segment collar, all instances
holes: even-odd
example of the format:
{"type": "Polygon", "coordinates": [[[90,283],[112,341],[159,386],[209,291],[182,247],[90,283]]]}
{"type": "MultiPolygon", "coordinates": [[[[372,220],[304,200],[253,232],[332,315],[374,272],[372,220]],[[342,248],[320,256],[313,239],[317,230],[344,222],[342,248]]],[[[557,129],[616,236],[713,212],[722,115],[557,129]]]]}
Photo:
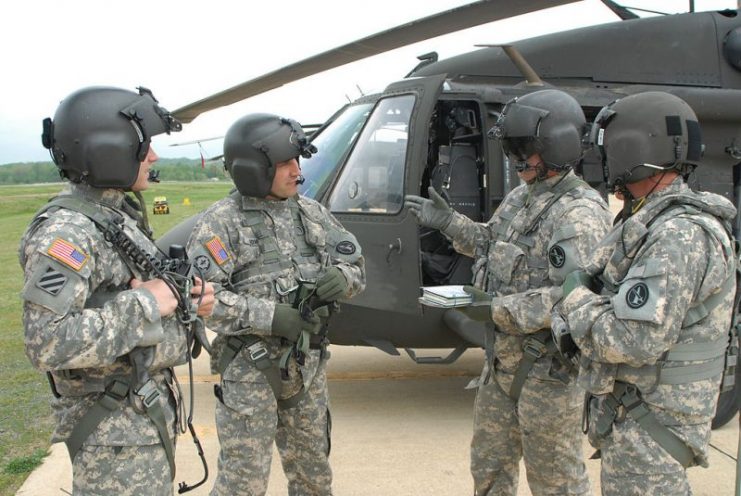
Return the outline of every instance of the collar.
{"type": "Polygon", "coordinates": [[[81,197],[89,201],[101,204],[110,207],[120,209],[124,201],[125,193],[123,190],[108,188],[95,188],[85,184],[79,183],[68,183],[64,188],[61,193],[81,197]]]}
{"type": "Polygon", "coordinates": [[[568,172],[547,178],[543,180],[537,181],[531,184],[528,184],[528,191],[530,196],[538,196],[549,191],[555,187],[562,180],[569,175],[574,175],[573,171],[569,170],[568,172]]]}
{"type": "Polygon", "coordinates": [[[263,210],[280,211],[286,209],[294,208],[297,204],[298,200],[298,194],[297,196],[281,200],[272,200],[248,196],[241,196],[241,210],[263,210]]]}

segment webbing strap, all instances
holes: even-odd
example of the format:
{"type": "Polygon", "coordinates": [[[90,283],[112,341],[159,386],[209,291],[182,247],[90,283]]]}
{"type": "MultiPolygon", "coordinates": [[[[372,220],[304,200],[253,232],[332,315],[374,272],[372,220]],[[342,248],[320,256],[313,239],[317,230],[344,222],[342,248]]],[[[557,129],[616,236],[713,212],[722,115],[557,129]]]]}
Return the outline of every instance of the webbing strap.
{"type": "Polygon", "coordinates": [[[723,372],[726,362],[726,349],[729,338],[725,335],[719,339],[711,342],[688,343],[678,344],[672,347],[663,361],[657,364],[638,367],[632,367],[625,364],[619,364],[615,380],[622,381],[636,381],[636,378],[656,381],[656,384],[674,385],[683,384],[714,378],[723,372]],[[668,365],[673,362],[688,361],[697,361],[705,359],[704,363],[683,365],[668,365]]]}
{"type": "Polygon", "coordinates": [[[171,480],[174,480],[176,470],[175,461],[174,444],[170,438],[163,409],[159,400],[161,394],[154,381],[151,379],[135,392],[141,400],[147,415],[154,424],[158,432],[162,444],[165,450],[170,468],[171,476],[171,480]]]}
{"type": "MultiPolygon", "coordinates": [[[[101,422],[113,412],[119,409],[127,398],[130,388],[128,379],[117,377],[110,383],[101,396],[76,424],[69,436],[65,441],[71,461],[74,461],[75,457],[88,437],[92,434],[101,422]]],[[[141,398],[146,413],[155,426],[166,454],[171,474],[171,480],[174,480],[175,472],[174,444],[170,438],[163,409],[159,400],[160,393],[154,381],[150,380],[135,393],[141,398]]]]}
{"type": "Polygon", "coordinates": [[[612,394],[625,408],[626,413],[646,431],[654,441],[685,468],[693,465],[695,457],[691,448],[667,427],[661,423],[649,409],[647,405],[640,397],[637,388],[633,385],[621,382],[616,382],[612,394]]]}
{"type": "Polygon", "coordinates": [[[514,402],[518,401],[520,395],[525,382],[536,361],[542,357],[548,355],[553,355],[558,351],[552,338],[550,330],[542,330],[525,338],[523,342],[523,357],[519,364],[514,376],[508,395],[514,402]]]}
{"type": "Polygon", "coordinates": [[[721,304],[731,290],[732,292],[736,285],[736,271],[732,271],[729,276],[717,292],[709,296],[703,301],[694,306],[690,307],[686,313],[682,324],[682,328],[686,328],[699,322],[709,315],[713,310],[721,304]]]}
{"type": "Polygon", "coordinates": [[[284,399],[280,399],[282,388],[281,372],[278,364],[269,358],[269,354],[261,338],[255,335],[240,335],[229,337],[223,350],[217,368],[218,372],[223,375],[224,371],[242,349],[247,346],[249,359],[265,377],[273,392],[279,409],[286,409],[291,408],[298,404],[306,393],[306,389],[302,386],[301,390],[291,397],[284,399]]]}
{"type": "Polygon", "coordinates": [[[73,461],[85,441],[95,430],[102,421],[111,413],[120,408],[124,400],[126,400],[129,389],[128,379],[119,378],[115,378],[108,386],[102,395],[75,425],[69,436],[65,441],[71,461],[73,461]]]}

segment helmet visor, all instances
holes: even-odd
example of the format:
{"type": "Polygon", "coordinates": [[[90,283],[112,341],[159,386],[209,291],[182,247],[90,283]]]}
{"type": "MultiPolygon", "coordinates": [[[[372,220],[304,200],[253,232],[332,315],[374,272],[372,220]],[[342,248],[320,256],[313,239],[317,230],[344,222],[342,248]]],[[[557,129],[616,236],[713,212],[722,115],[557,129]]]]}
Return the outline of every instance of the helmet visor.
{"type": "Polygon", "coordinates": [[[530,136],[526,137],[506,137],[501,140],[503,152],[511,159],[517,161],[523,162],[532,156],[541,152],[543,148],[541,140],[535,136],[530,136]]]}

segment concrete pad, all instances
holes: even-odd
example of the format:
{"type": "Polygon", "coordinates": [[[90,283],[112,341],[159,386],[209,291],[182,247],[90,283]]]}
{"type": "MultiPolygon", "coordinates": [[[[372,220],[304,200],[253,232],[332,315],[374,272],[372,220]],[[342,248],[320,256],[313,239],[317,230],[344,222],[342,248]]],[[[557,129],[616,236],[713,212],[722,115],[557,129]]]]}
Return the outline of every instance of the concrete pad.
{"type": "MultiPolygon", "coordinates": [[[[338,495],[369,496],[388,495],[418,495],[455,496],[472,493],[472,484],[468,469],[474,392],[463,388],[471,378],[479,373],[484,354],[479,350],[468,350],[456,364],[446,366],[416,365],[406,356],[394,357],[373,349],[334,346],[329,366],[333,429],[331,461],[334,473],[334,493],[338,495]]],[[[733,494],[735,463],[719,449],[735,457],[739,435],[738,418],[712,434],[711,465],[710,469],[694,468],[688,471],[695,496],[715,496],[733,494]]],[[[218,444],[214,422],[213,376],[209,373],[206,355],[195,362],[196,377],[193,382],[197,402],[194,414],[194,425],[205,451],[211,476],[203,486],[189,493],[195,496],[208,494],[215,476],[218,444]]],[[[52,445],[50,456],[29,477],[17,494],[40,496],[69,494],[71,490],[71,467],[64,445],[52,445]]],[[[179,437],[176,459],[178,470],[176,482],[196,483],[203,476],[202,467],[189,433],[179,437]]],[[[287,496],[286,481],[275,449],[268,496],[287,496]]],[[[599,460],[588,460],[587,465],[595,494],[599,494],[599,460]]],[[[189,384],[184,367],[177,367],[187,402],[189,384]]],[[[518,496],[530,495],[522,465],[518,496]]],[[[448,350],[430,350],[424,356],[444,353],[448,350]]],[[[589,456],[593,451],[584,438],[585,453],[589,456]]]]}

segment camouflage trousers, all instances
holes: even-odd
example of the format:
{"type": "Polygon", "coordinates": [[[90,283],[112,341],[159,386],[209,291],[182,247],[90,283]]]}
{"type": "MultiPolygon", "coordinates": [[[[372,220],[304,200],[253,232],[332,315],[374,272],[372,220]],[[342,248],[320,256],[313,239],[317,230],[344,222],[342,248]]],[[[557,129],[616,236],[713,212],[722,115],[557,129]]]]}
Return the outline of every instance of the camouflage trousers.
{"type": "Polygon", "coordinates": [[[288,480],[288,494],[292,496],[331,496],[332,473],[329,465],[330,435],[331,424],[326,376],[326,360],[320,364],[315,377],[305,395],[294,408],[278,409],[274,395],[267,383],[252,383],[221,380],[223,402],[216,401],[216,423],[220,447],[217,476],[211,495],[215,496],[240,495],[258,496],[266,494],[270,472],[273,441],[277,446],[285,474],[288,480]]]}
{"type": "MultiPolygon", "coordinates": [[[[532,376],[526,380],[517,404],[507,395],[513,378],[511,374],[498,373],[487,382],[479,385],[475,403],[473,437],[471,444],[471,468],[476,496],[514,496],[517,492],[520,459],[524,457],[528,483],[533,495],[589,495],[591,491],[582,452],[581,414],[584,394],[572,381],[568,386],[557,380],[541,380],[532,376]]],[[[482,377],[487,375],[486,368],[482,377]]]]}
{"type": "MultiPolygon", "coordinates": [[[[601,440],[594,435],[595,420],[599,410],[599,399],[593,396],[590,412],[590,442],[601,451],[601,480],[602,494],[606,496],[641,496],[649,494],[653,496],[683,496],[692,494],[684,467],[655,442],[645,430],[629,417],[613,424],[611,433],[601,440]]],[[[710,430],[708,426],[697,426],[697,429],[704,429],[709,440],[710,430]]]]}
{"type": "Polygon", "coordinates": [[[123,495],[139,496],[143,494],[157,496],[172,496],[173,490],[170,469],[165,450],[161,444],[138,446],[92,446],[84,445],[78,452],[73,462],[73,495],[78,496],[123,495]]]}

